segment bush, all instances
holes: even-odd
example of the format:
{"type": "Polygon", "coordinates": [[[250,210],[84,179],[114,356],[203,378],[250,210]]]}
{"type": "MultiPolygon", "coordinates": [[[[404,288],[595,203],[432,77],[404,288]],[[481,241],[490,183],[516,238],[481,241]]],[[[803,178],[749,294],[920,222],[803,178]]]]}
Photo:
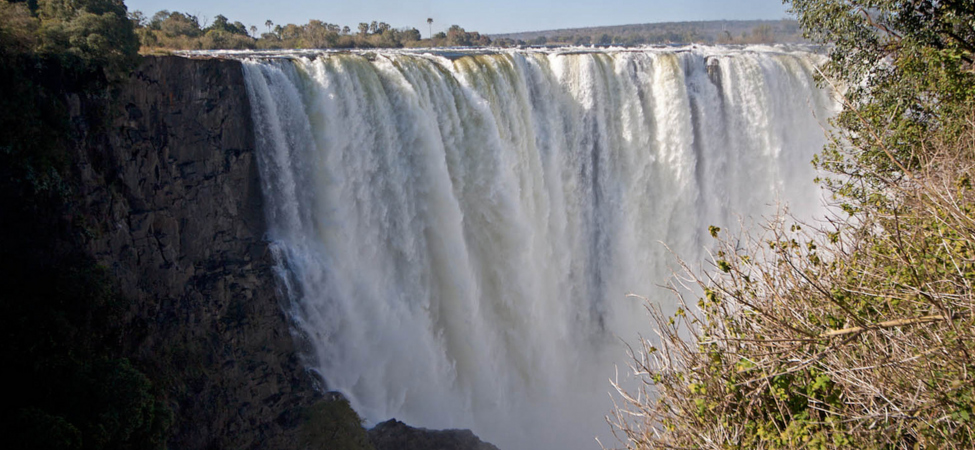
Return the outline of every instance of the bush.
{"type": "Polygon", "coordinates": [[[784,218],[766,224],[763,235],[720,239],[714,256],[714,274],[689,275],[702,294],[695,308],[684,303],[682,291],[675,290],[683,306],[670,318],[649,307],[661,338],[659,342],[645,340],[634,354],[634,371],[644,381],[637,394],[618,389],[625,401],[611,419],[627,448],[975,448],[975,290],[975,193],[971,192],[975,158],[975,70],[975,6],[969,2],[924,2],[840,0],[791,0],[808,37],[827,44],[830,60],[822,70],[844,93],[845,109],[835,121],[831,143],[815,162],[833,173],[822,182],[834,195],[840,215],[814,227],[784,218]]]}
{"type": "Polygon", "coordinates": [[[819,229],[783,220],[769,224],[761,238],[722,239],[715,255],[715,276],[694,278],[703,293],[695,308],[684,303],[674,318],[650,309],[662,342],[645,341],[635,356],[635,370],[645,382],[638,396],[622,392],[628,405],[615,412],[614,422],[628,448],[968,448],[975,446],[975,293],[975,196],[971,184],[975,159],[975,126],[969,125],[962,137],[948,142],[929,140],[919,170],[868,203],[859,204],[852,220],[838,219],[819,229]]]}

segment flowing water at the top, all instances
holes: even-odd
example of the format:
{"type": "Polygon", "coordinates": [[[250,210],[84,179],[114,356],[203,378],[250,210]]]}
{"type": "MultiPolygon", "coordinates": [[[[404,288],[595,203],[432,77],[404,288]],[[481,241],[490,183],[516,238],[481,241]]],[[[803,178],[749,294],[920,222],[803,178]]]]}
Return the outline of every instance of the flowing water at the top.
{"type": "Polygon", "coordinates": [[[641,303],[624,297],[627,292],[645,293],[665,306],[674,300],[660,288],[676,264],[672,251],[692,261],[703,257],[708,225],[733,227],[739,219],[770,213],[773,202],[784,199],[803,216],[819,211],[820,195],[809,160],[825,141],[821,124],[835,106],[813,83],[813,55],[768,49],[747,51],[699,48],[676,51],[531,52],[515,51],[450,58],[402,52],[344,53],[245,60],[245,69],[256,130],[272,246],[294,320],[313,345],[307,362],[325,378],[328,389],[341,391],[370,423],[394,417],[417,427],[468,428],[502,448],[596,448],[595,434],[612,444],[604,417],[612,407],[609,380],[626,367],[625,342],[650,332],[641,303]]]}

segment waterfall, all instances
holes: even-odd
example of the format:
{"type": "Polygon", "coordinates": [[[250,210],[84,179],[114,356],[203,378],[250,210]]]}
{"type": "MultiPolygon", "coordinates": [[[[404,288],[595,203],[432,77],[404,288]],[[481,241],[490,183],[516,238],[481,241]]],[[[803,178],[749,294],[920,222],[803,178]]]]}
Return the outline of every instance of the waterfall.
{"type": "Polygon", "coordinates": [[[626,371],[625,344],[650,333],[642,304],[624,294],[638,292],[667,307],[675,300],[661,288],[676,266],[674,252],[691,261],[704,259],[708,225],[733,228],[740,217],[756,219],[781,200],[807,218],[822,208],[810,160],[825,142],[821,123],[835,111],[835,103],[813,83],[814,54],[770,48],[732,49],[696,47],[673,50],[603,51],[528,50],[445,54],[396,51],[249,56],[244,61],[265,196],[269,239],[295,328],[311,342],[306,361],[333,390],[341,391],[370,424],[391,418],[427,428],[467,428],[502,448],[598,448],[594,436],[613,446],[605,416],[612,409],[609,380],[626,371]]]}

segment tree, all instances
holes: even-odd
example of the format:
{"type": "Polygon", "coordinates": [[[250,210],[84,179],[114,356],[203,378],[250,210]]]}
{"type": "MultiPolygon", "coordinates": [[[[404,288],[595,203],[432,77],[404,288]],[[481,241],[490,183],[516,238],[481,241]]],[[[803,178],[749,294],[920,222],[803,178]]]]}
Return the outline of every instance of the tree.
{"type": "Polygon", "coordinates": [[[158,30],[161,28],[161,24],[171,13],[167,10],[160,10],[155,13],[149,21],[147,27],[154,30],[158,30]]]}
{"type": "Polygon", "coordinates": [[[288,40],[297,39],[301,37],[302,31],[301,27],[294,24],[288,24],[282,28],[279,34],[282,40],[288,40]]]}
{"type": "Polygon", "coordinates": [[[135,33],[133,23],[129,20],[126,8],[121,0],[37,0],[37,15],[40,20],[40,32],[42,36],[40,52],[59,57],[65,65],[76,69],[101,71],[111,78],[119,78],[125,75],[138,59],[139,40],[135,33]]]}
{"type": "MultiPolygon", "coordinates": [[[[975,100],[975,74],[971,71],[975,52],[975,3],[968,1],[897,0],[791,0],[791,10],[797,14],[805,36],[817,42],[828,43],[829,62],[824,66],[824,74],[850,88],[846,94],[850,105],[837,121],[851,145],[865,150],[854,160],[842,160],[835,148],[825,152],[820,162],[827,168],[842,173],[858,173],[857,164],[866,164],[883,170],[900,172],[917,164],[911,153],[922,138],[953,123],[952,119],[975,100]]],[[[844,192],[855,195],[859,189],[848,185],[844,192]]],[[[884,183],[871,179],[869,184],[884,183]]]]}
{"type": "Polygon", "coordinates": [[[265,26],[267,27],[268,31],[268,33],[271,33],[271,29],[274,24],[273,23],[269,18],[267,21],[266,19],[265,26]]]}
{"type": "Polygon", "coordinates": [[[154,16],[154,23],[157,17],[163,17],[158,23],[158,27],[167,37],[174,38],[178,36],[198,37],[203,34],[198,20],[195,16],[176,12],[161,15],[162,11],[154,16]]]}
{"type": "Polygon", "coordinates": [[[400,33],[400,39],[404,42],[408,42],[417,41],[421,40],[421,36],[419,30],[413,28],[405,30],[400,33]]]}
{"type": "Polygon", "coordinates": [[[245,25],[238,21],[231,23],[228,18],[222,15],[217,15],[214,19],[213,24],[206,28],[205,32],[214,31],[219,31],[231,34],[247,35],[247,29],[245,25]]]}
{"type": "Polygon", "coordinates": [[[432,18],[428,18],[427,20],[428,26],[428,30],[429,34],[428,34],[432,39],[432,26],[433,20],[432,18]]]}
{"type": "Polygon", "coordinates": [[[129,13],[128,15],[129,19],[133,22],[133,26],[138,29],[138,28],[146,26],[148,22],[148,20],[142,12],[137,10],[129,13]]]}
{"type": "Polygon", "coordinates": [[[365,36],[369,31],[369,24],[364,22],[358,24],[358,29],[359,33],[361,36],[365,36]]]}

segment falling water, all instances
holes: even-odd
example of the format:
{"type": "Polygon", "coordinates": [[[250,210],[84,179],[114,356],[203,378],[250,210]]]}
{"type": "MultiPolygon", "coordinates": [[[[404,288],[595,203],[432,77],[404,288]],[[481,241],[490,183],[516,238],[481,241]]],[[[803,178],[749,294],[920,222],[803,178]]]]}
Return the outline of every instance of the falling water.
{"type": "Polygon", "coordinates": [[[467,428],[503,448],[596,448],[595,435],[609,435],[603,418],[612,407],[609,380],[626,363],[623,341],[632,341],[648,327],[641,303],[625,297],[626,292],[644,293],[665,306],[674,300],[659,289],[676,265],[671,250],[691,260],[702,258],[708,224],[729,227],[742,218],[767,214],[775,200],[788,201],[801,216],[815,214],[821,201],[809,160],[824,142],[821,123],[835,108],[828,96],[815,87],[812,74],[815,55],[767,48],[746,49],[692,48],[676,50],[606,51],[513,51],[444,55],[399,52],[298,54],[250,57],[244,65],[255,125],[271,243],[296,327],[312,343],[307,363],[372,423],[394,417],[417,427],[467,428]]]}

